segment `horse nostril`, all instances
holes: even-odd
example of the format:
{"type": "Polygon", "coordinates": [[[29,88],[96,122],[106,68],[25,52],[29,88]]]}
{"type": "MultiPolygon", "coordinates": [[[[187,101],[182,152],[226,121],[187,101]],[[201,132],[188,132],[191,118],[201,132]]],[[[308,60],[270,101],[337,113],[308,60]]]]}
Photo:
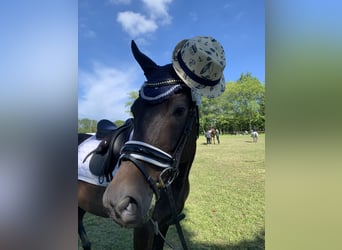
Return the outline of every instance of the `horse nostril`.
{"type": "Polygon", "coordinates": [[[137,207],[136,203],[129,203],[125,210],[129,213],[134,214],[137,212],[137,207]]]}
{"type": "Polygon", "coordinates": [[[137,202],[134,198],[127,196],[118,203],[117,208],[118,211],[121,212],[125,211],[125,210],[130,213],[135,213],[137,209],[137,202]]]}

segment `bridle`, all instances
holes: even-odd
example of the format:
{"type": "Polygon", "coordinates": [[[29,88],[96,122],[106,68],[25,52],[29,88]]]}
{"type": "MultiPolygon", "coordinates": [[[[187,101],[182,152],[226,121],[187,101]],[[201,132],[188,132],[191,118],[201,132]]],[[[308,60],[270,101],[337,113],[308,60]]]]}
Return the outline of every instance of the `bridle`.
{"type": "Polygon", "coordinates": [[[130,161],[140,170],[156,196],[156,200],[159,200],[160,196],[159,189],[171,184],[178,175],[179,173],[179,162],[183,152],[186,143],[189,137],[195,121],[198,125],[198,106],[194,103],[192,103],[189,109],[189,113],[185,125],[183,132],[177,143],[173,154],[171,155],[156,147],[142,141],[130,140],[125,143],[121,149],[118,167],[122,161],[130,161]],[[142,163],[143,162],[153,165],[156,168],[162,170],[157,181],[155,181],[148,173],[142,163]]]}
{"type": "MultiPolygon", "coordinates": [[[[199,120],[198,107],[196,102],[192,102],[189,109],[189,113],[187,118],[183,132],[176,145],[175,149],[171,155],[156,147],[147,143],[141,141],[131,140],[127,141],[121,149],[118,166],[120,166],[121,161],[131,161],[140,171],[154,193],[156,198],[155,201],[158,201],[160,197],[160,189],[164,188],[168,197],[171,210],[173,216],[172,220],[175,224],[184,249],[187,249],[183,233],[180,226],[179,222],[182,218],[177,213],[171,185],[177,177],[179,173],[179,164],[185,146],[193,129],[194,123],[196,123],[197,131],[197,136],[198,138],[199,126],[199,120]],[[154,180],[148,173],[145,168],[143,162],[153,165],[156,168],[161,170],[158,180],[154,180]]],[[[160,233],[157,222],[151,219],[152,224],[154,225],[155,233],[160,235],[164,240],[169,245],[164,236],[160,233]]]]}

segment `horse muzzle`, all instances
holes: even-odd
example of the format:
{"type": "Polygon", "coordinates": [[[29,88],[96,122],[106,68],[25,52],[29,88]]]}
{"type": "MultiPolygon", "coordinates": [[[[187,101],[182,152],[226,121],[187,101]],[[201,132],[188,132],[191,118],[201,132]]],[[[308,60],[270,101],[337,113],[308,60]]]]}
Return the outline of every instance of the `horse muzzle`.
{"type": "MultiPolygon", "coordinates": [[[[136,178],[130,179],[134,174],[123,173],[127,178],[121,178],[124,176],[119,176],[121,171],[126,169],[132,171],[139,171],[131,166],[122,167],[112,181],[107,187],[103,195],[102,200],[107,213],[116,223],[123,227],[131,228],[138,227],[146,223],[151,217],[154,210],[156,199],[154,194],[139,172],[137,173],[140,179],[136,178]]],[[[124,165],[128,165],[133,164],[130,162],[125,162],[124,165]]]]}
{"type": "Polygon", "coordinates": [[[121,149],[121,153],[118,164],[118,171],[114,178],[107,188],[103,196],[103,205],[107,208],[109,216],[118,224],[125,227],[137,227],[145,223],[151,218],[156,202],[160,197],[160,190],[166,183],[170,184],[178,174],[178,170],[172,167],[174,160],[172,156],[165,152],[149,144],[139,141],[128,141],[121,149]],[[147,169],[145,164],[153,165],[154,170],[154,174],[160,176],[155,180],[147,169]]]}
{"type": "Polygon", "coordinates": [[[129,196],[121,197],[117,202],[107,198],[106,194],[104,194],[103,199],[103,204],[105,207],[110,218],[111,218],[118,224],[123,227],[132,228],[138,227],[146,223],[151,217],[154,207],[154,202],[151,202],[150,208],[146,211],[142,206],[140,202],[129,196]]]}

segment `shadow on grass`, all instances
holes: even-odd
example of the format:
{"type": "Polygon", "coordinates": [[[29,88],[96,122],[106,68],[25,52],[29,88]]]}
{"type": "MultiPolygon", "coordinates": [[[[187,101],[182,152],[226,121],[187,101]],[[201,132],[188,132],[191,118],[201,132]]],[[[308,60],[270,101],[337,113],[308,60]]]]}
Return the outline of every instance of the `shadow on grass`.
{"type": "Polygon", "coordinates": [[[257,142],[249,141],[244,141],[247,143],[255,143],[257,142]]]}
{"type": "MultiPolygon", "coordinates": [[[[260,250],[265,249],[265,231],[264,229],[256,233],[253,239],[243,240],[239,242],[235,243],[230,243],[227,234],[227,242],[217,243],[214,238],[211,242],[199,242],[194,239],[195,234],[187,229],[186,227],[182,226],[182,228],[188,249],[203,250],[260,250]]],[[[174,226],[171,226],[168,233],[168,239],[171,243],[175,249],[182,249],[180,241],[176,230],[174,226]]],[[[170,248],[165,244],[164,250],[168,250],[173,248],[170,248]]]]}
{"type": "MultiPolygon", "coordinates": [[[[187,231],[183,226],[184,237],[185,235],[186,242],[188,249],[205,250],[258,250],[265,249],[265,230],[263,230],[259,232],[255,235],[253,239],[245,240],[235,243],[220,243],[200,242],[196,242],[192,240],[192,233],[187,231]]],[[[177,234],[176,237],[172,239],[172,243],[176,250],[177,249],[182,249],[179,239],[177,234]]],[[[167,247],[166,247],[163,249],[172,249],[167,247]]],[[[215,241],[215,239],[212,240],[215,241]]]]}
{"type": "MultiPolygon", "coordinates": [[[[264,231],[257,233],[257,235],[251,240],[244,240],[237,243],[221,243],[223,244],[215,243],[210,243],[206,242],[204,243],[196,242],[196,243],[191,241],[191,237],[186,239],[188,239],[187,245],[188,244],[188,249],[196,249],[200,250],[204,249],[217,250],[260,250],[265,249],[264,232],[264,231]]],[[[187,233],[185,233],[185,237],[187,237],[187,233]]]]}
{"type": "MultiPolygon", "coordinates": [[[[99,217],[89,214],[86,219],[87,230],[89,238],[92,243],[93,249],[101,249],[112,250],[116,249],[125,250],[129,250],[133,249],[133,230],[121,228],[109,219],[99,217]]],[[[244,240],[234,243],[229,242],[229,235],[227,235],[227,242],[219,242],[214,238],[205,242],[201,242],[195,239],[195,233],[190,230],[181,223],[182,227],[188,249],[199,250],[260,250],[265,249],[265,234],[264,230],[256,233],[253,239],[244,240]]],[[[178,235],[174,225],[172,225],[169,230],[167,235],[167,239],[175,249],[182,249],[178,235]]],[[[164,250],[168,250],[172,249],[165,244],[164,250]]],[[[79,239],[78,250],[82,249],[80,240],[79,239]]]]}

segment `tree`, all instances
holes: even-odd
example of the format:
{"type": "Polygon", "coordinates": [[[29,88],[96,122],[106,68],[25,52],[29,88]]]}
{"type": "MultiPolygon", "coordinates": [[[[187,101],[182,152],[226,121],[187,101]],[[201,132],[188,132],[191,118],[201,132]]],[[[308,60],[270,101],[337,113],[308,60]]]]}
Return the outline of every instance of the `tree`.
{"type": "Polygon", "coordinates": [[[130,109],[135,100],[139,97],[139,92],[137,91],[132,91],[128,93],[129,99],[125,104],[126,112],[131,114],[131,110],[130,109]]]}
{"type": "Polygon", "coordinates": [[[91,120],[89,119],[86,118],[82,119],[78,119],[78,133],[92,133],[96,132],[97,128],[97,121],[95,120],[91,120]]]}
{"type": "Polygon", "coordinates": [[[203,128],[206,128],[211,125],[215,126],[225,132],[241,131],[254,129],[264,130],[265,104],[264,98],[265,92],[264,85],[256,78],[249,73],[241,74],[240,78],[235,82],[228,82],[226,85],[226,91],[220,96],[214,99],[202,98],[202,105],[200,108],[200,123],[203,128]]]}
{"type": "Polygon", "coordinates": [[[265,89],[258,79],[254,77],[249,73],[245,74],[241,74],[240,78],[237,80],[236,85],[232,88],[232,92],[228,94],[233,105],[232,107],[236,113],[236,114],[240,116],[242,124],[247,124],[250,131],[254,129],[260,129],[256,126],[258,125],[260,120],[264,120],[265,113],[264,108],[265,89]]]}
{"type": "Polygon", "coordinates": [[[117,120],[113,123],[118,127],[122,126],[125,122],[124,120],[117,120]]]}

